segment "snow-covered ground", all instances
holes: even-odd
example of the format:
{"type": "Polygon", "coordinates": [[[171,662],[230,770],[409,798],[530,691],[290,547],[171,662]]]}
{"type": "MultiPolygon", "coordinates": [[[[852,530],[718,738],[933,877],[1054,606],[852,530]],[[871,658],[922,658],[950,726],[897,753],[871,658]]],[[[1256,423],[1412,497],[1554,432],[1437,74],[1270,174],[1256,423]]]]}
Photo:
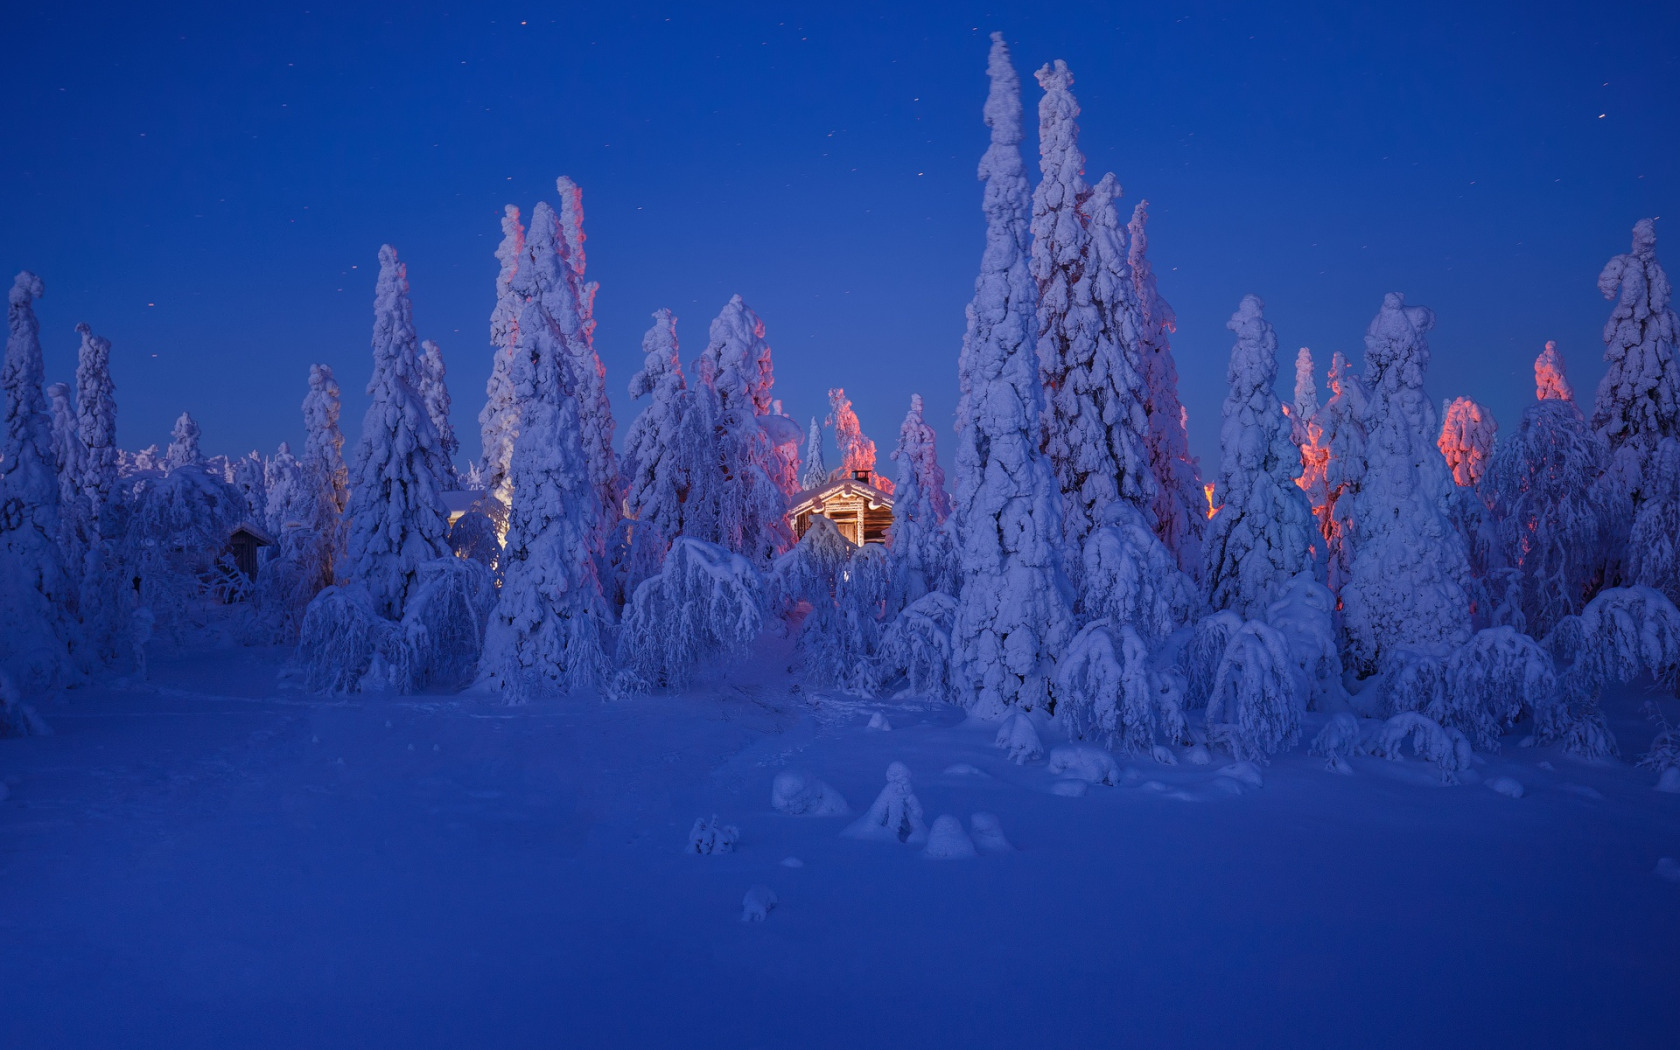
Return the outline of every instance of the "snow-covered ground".
{"type": "MultiPolygon", "coordinates": [[[[570,699],[505,708],[471,696],[321,700],[278,685],[284,653],[242,648],[155,662],[151,688],[80,691],[42,711],[56,734],[0,744],[0,989],[0,1047],[841,1046],[1673,1046],[1680,1020],[1680,865],[1680,801],[1626,763],[1583,764],[1554,750],[1507,747],[1449,788],[1423,762],[1355,758],[1346,777],[1299,748],[1248,778],[1221,775],[1227,761],[1118,759],[1118,786],[1069,787],[1047,759],[1016,766],[993,743],[998,728],[932,702],[864,703],[795,689],[774,647],[734,684],[614,703],[570,699]],[[935,862],[917,845],[841,835],[882,791],[889,763],[906,765],[926,820],[992,813],[1015,851],[935,862]],[[791,816],[772,808],[772,782],[787,770],[822,779],[846,797],[851,816],[791,816]],[[733,852],[684,852],[698,816],[740,829],[733,852]],[[756,908],[775,902],[762,922],[743,922],[743,899],[757,885],[756,908]],[[1490,789],[1499,776],[1522,784],[1520,799],[1490,789]]],[[[1609,705],[1626,753],[1650,738],[1631,694],[1609,705]]]]}

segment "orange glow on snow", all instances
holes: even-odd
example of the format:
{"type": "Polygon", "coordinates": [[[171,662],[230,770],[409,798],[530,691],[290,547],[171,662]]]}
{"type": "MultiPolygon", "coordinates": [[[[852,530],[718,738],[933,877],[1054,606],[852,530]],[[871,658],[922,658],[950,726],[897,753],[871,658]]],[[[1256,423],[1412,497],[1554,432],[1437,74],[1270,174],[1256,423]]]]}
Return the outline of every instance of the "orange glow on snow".
{"type": "Polygon", "coordinates": [[[1208,505],[1207,518],[1212,519],[1223,506],[1221,505],[1216,506],[1214,501],[1215,483],[1209,483],[1204,485],[1204,492],[1208,505]]]}

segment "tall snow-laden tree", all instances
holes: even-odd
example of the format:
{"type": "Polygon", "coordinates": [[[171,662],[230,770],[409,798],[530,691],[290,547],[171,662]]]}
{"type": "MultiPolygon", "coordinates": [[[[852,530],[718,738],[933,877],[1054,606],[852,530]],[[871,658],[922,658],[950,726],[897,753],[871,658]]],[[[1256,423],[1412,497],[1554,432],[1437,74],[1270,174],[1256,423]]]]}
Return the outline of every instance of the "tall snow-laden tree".
{"type": "MultiPolygon", "coordinates": [[[[1579,614],[1600,586],[1606,539],[1627,514],[1625,495],[1613,487],[1595,483],[1608,465],[1611,456],[1605,440],[1590,428],[1573,399],[1545,396],[1526,409],[1516,432],[1498,445],[1492,457],[1487,480],[1498,522],[1498,538],[1506,563],[1511,567],[1511,583],[1505,596],[1507,615],[1520,613],[1520,627],[1535,638],[1545,637],[1562,617],[1579,614]]],[[[1544,352],[1535,365],[1538,393],[1548,393],[1542,373],[1558,367],[1544,352]]]]}
{"type": "Polygon", "coordinates": [[[843,388],[831,388],[828,393],[831,411],[828,423],[834,427],[838,446],[842,455],[841,469],[848,478],[858,471],[867,472],[871,477],[871,483],[889,494],[893,492],[893,481],[883,476],[877,476],[876,467],[877,451],[875,443],[862,432],[861,424],[843,388]]]}
{"type": "Polygon", "coordinates": [[[913,393],[909,410],[902,424],[898,446],[892,455],[899,468],[888,547],[894,582],[889,602],[888,617],[931,591],[955,591],[955,564],[950,531],[945,524],[952,510],[943,471],[937,459],[935,431],[924,419],[922,396],[913,393]]]}
{"type": "Polygon", "coordinates": [[[0,607],[6,608],[12,626],[0,660],[22,689],[32,690],[56,684],[69,671],[70,623],[62,612],[69,599],[59,551],[59,494],[53,454],[51,418],[43,388],[43,361],[33,301],[42,295],[42,281],[26,270],[18,274],[8,296],[8,337],[0,373],[0,392],[4,398],[4,434],[0,438],[0,607]]]}
{"type": "Polygon", "coordinates": [[[1564,361],[1555,341],[1548,341],[1535,364],[1536,394],[1537,400],[1563,400],[1574,401],[1575,397],[1572,386],[1568,380],[1564,361]]]}
{"type": "Polygon", "coordinates": [[[519,337],[513,377],[521,409],[521,424],[511,463],[512,502],[505,547],[503,584],[485,635],[480,675],[513,702],[549,691],[567,693],[605,685],[609,668],[603,647],[603,625],[608,615],[596,567],[594,539],[599,502],[591,482],[565,329],[548,315],[540,286],[557,278],[558,257],[549,241],[558,224],[543,221],[544,204],[534,210],[528,258],[534,272],[520,271],[515,286],[527,290],[527,303],[519,321],[519,337]]]}
{"type": "Polygon", "coordinates": [[[244,502],[244,520],[266,529],[269,523],[266,478],[266,465],[260,453],[254,450],[233,462],[233,485],[239,491],[244,502]]]}
{"type": "MultiPolygon", "coordinates": [[[[1457,486],[1474,488],[1479,484],[1494,451],[1497,423],[1488,409],[1469,398],[1459,397],[1447,403],[1437,444],[1457,486]]],[[[1536,370],[1538,378],[1541,364],[1537,361],[1536,370]]]]}
{"type": "Polygon", "coordinates": [[[1471,633],[1471,609],[1465,586],[1471,577],[1462,539],[1439,508],[1451,480],[1435,440],[1438,430],[1437,411],[1422,386],[1430,357],[1425,334],[1434,325],[1434,314],[1425,307],[1407,306],[1399,293],[1389,293],[1365,336],[1366,388],[1370,399],[1365,416],[1365,470],[1355,508],[1357,541],[1349,581],[1341,593],[1347,660],[1361,676],[1379,671],[1398,651],[1433,652],[1463,645],[1471,633]]]}
{"type": "Polygon", "coordinates": [[[366,391],[371,399],[349,473],[347,576],[366,586],[379,616],[399,620],[422,563],[448,554],[448,514],[441,496],[446,469],[440,441],[418,389],[420,362],[405,268],[392,246],[381,247],[372,343],[373,373],[366,391]]]}
{"type": "Polygon", "coordinates": [[[188,412],[184,411],[174,424],[170,443],[165,453],[163,469],[171,470],[184,466],[202,463],[204,459],[200,448],[201,428],[188,412]]]}
{"type": "Polygon", "coordinates": [[[1013,707],[1030,710],[1053,707],[1054,659],[1072,637],[1071,594],[1057,551],[1061,541],[1060,498],[1051,466],[1040,450],[1043,397],[1036,356],[1037,288],[1028,265],[1030,198],[1020,147],[1022,137],[1019,83],[1001,34],[993,33],[988,68],[991,85],[983,114],[992,138],[977,172],[985,187],[986,245],[968,317],[959,368],[956,514],[961,588],[952,634],[954,690],[962,703],[983,717],[1000,718],[1013,707]]]}
{"type": "Polygon", "coordinates": [[[1633,584],[1659,590],[1675,605],[1680,605],[1680,438],[1664,438],[1654,457],[1654,481],[1634,520],[1629,542],[1628,574],[1633,584]]]}
{"type": "Polygon", "coordinates": [[[273,457],[267,461],[265,475],[265,511],[262,523],[277,536],[283,534],[289,526],[308,522],[313,518],[312,490],[304,475],[299,461],[290,448],[289,442],[282,441],[273,457]]]}
{"type": "Polygon", "coordinates": [[[454,457],[460,446],[450,419],[451,401],[446,382],[445,367],[440,346],[432,340],[426,340],[421,343],[420,393],[430,419],[439,436],[439,444],[446,470],[443,480],[449,489],[458,486],[458,475],[454,457]]]}
{"type": "Polygon", "coordinates": [[[712,506],[697,508],[697,537],[745,555],[756,567],[768,567],[775,556],[792,546],[793,538],[786,520],[785,494],[780,478],[785,466],[760,421],[773,407],[769,393],[773,378],[762,320],[736,295],[711,324],[709,342],[697,365],[704,385],[696,393],[697,408],[711,417],[715,459],[704,480],[703,496],[712,506]]]}
{"type": "Polygon", "coordinates": [[[1654,219],[1642,219],[1634,226],[1632,252],[1613,257],[1599,276],[1598,287],[1604,298],[1617,300],[1603,332],[1607,370],[1599,386],[1590,424],[1608,445],[1613,459],[1612,469],[1636,511],[1654,480],[1650,472],[1652,455],[1663,437],[1680,437],[1680,349],[1676,343],[1680,325],[1670,304],[1671,285],[1657,259],[1654,219]]]}
{"type": "MultiPolygon", "coordinates": [[[[605,385],[605,370],[593,344],[593,303],[598,285],[585,280],[584,217],[580,186],[563,175],[556,181],[560,204],[555,248],[564,264],[558,272],[565,279],[540,283],[545,307],[564,335],[574,395],[578,399],[582,446],[587,459],[590,484],[597,500],[596,534],[592,541],[595,551],[603,550],[606,536],[620,516],[620,492],[619,470],[613,443],[615,425],[605,385]]],[[[533,210],[531,237],[540,216],[533,210]]]]}
{"type": "Polygon", "coordinates": [[[1313,357],[1309,348],[1301,347],[1297,352],[1295,363],[1295,380],[1291,416],[1298,444],[1302,443],[1306,426],[1316,414],[1319,408],[1318,393],[1313,357]]]}
{"type": "Polygon", "coordinates": [[[822,446],[822,429],[817,417],[813,416],[809,426],[805,459],[800,478],[801,490],[812,490],[821,488],[827,481],[829,472],[824,461],[822,446]]]}
{"type": "Polygon", "coordinates": [[[342,454],[343,438],[339,421],[341,411],[340,388],[330,367],[324,364],[313,364],[310,369],[308,392],[301,406],[306,432],[304,451],[300,466],[310,493],[308,524],[314,536],[322,586],[332,585],[344,553],[346,533],[344,515],[348,502],[348,473],[342,454]]]}
{"type": "Polygon", "coordinates": [[[60,562],[66,578],[66,596],[73,601],[82,569],[83,557],[88,540],[89,512],[80,485],[84,468],[85,452],[78,433],[76,415],[69,384],[55,383],[46,388],[52,423],[52,447],[58,485],[60,562]]]}
{"type": "Polygon", "coordinates": [[[1197,459],[1189,454],[1186,411],[1179,399],[1176,366],[1170,350],[1170,334],[1176,330],[1176,315],[1158,292],[1157,281],[1147,257],[1147,199],[1135,205],[1128,227],[1128,255],[1138,308],[1137,354],[1147,395],[1145,444],[1156,485],[1153,517],[1157,534],[1174,553],[1182,570],[1196,577],[1203,571],[1203,540],[1209,515],[1197,459]]]}
{"type": "Polygon", "coordinates": [[[1312,512],[1296,481],[1301,473],[1301,457],[1292,439],[1292,428],[1274,391],[1277,375],[1277,339],[1257,296],[1247,295],[1227,325],[1236,336],[1227,373],[1230,391],[1223,408],[1221,434],[1222,460],[1218,486],[1223,504],[1208,528],[1206,579],[1213,608],[1233,610],[1247,619],[1263,617],[1266,609],[1293,577],[1312,573],[1312,512]]]}
{"type": "Polygon", "coordinates": [[[666,308],[654,312],[654,324],[643,337],[644,366],[630,379],[629,392],[632,399],[648,399],[626,434],[623,462],[628,485],[625,500],[630,516],[656,529],[661,543],[668,544],[684,531],[684,504],[689,495],[691,469],[707,464],[709,449],[694,449],[683,421],[691,406],[691,396],[680,364],[674,314],[666,308]]]}
{"type": "Polygon", "coordinates": [[[110,342],[82,323],[76,327],[81,338],[76,375],[77,436],[83,450],[82,473],[78,481],[88,514],[87,547],[81,568],[79,598],[84,634],[96,661],[108,663],[119,655],[127,635],[128,610],[124,584],[117,569],[118,518],[117,485],[120,452],[116,443],[116,412],[115,389],[109,369],[110,342]]]}
{"type": "Polygon", "coordinates": [[[505,206],[502,224],[503,237],[495,254],[500,266],[496,284],[497,300],[490,319],[490,339],[493,350],[491,373],[486,385],[486,402],[479,416],[482,445],[482,466],[488,493],[506,506],[512,494],[506,479],[513,445],[518,429],[518,409],[511,378],[514,348],[517,342],[519,314],[523,304],[511,285],[524,249],[524,229],[521,225],[519,208],[511,204],[505,206]]]}
{"type": "Polygon", "coordinates": [[[1303,347],[1297,352],[1293,415],[1291,420],[1295,440],[1301,451],[1302,472],[1296,483],[1305,495],[1313,512],[1318,535],[1314,543],[1317,554],[1327,565],[1329,559],[1326,531],[1329,499],[1328,470],[1330,451],[1320,407],[1314,362],[1310,349],[1303,347]]]}
{"type": "Polygon", "coordinates": [[[1325,494],[1322,502],[1314,502],[1313,506],[1326,546],[1328,587],[1338,596],[1350,578],[1357,539],[1355,510],[1358,492],[1365,473],[1365,417],[1369,400],[1362,381],[1341,352],[1333,353],[1329,376],[1332,395],[1318,414],[1322,422],[1322,444],[1327,455],[1324,471],[1325,494]]]}

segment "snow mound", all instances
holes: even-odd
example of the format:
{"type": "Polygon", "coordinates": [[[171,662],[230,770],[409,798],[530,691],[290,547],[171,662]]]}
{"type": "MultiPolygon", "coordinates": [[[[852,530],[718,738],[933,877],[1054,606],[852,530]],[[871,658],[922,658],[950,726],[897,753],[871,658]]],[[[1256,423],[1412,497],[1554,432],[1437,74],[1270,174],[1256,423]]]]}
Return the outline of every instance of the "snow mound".
{"type": "Polygon", "coordinates": [[[983,771],[971,764],[965,763],[957,763],[945,768],[943,772],[947,775],[983,777],[987,775],[983,771]]]}
{"type": "Polygon", "coordinates": [[[1065,779],[1055,781],[1051,786],[1050,790],[1052,794],[1064,797],[1076,798],[1085,796],[1089,789],[1089,782],[1081,779],[1065,779]]]}
{"type": "Polygon", "coordinates": [[[777,811],[794,816],[837,816],[847,814],[850,810],[843,796],[834,788],[817,778],[796,772],[784,771],[775,777],[772,787],[772,805],[777,811]]]}
{"type": "Polygon", "coordinates": [[[944,814],[935,819],[922,855],[928,859],[942,860],[974,858],[977,854],[975,844],[964,830],[960,821],[955,816],[944,814]]]}
{"type": "Polygon", "coordinates": [[[1196,744],[1187,751],[1186,756],[1191,765],[1204,766],[1211,764],[1212,756],[1208,748],[1202,744],[1196,744]]]}
{"type": "Polygon", "coordinates": [[[1024,712],[1016,711],[1005,720],[999,730],[994,745],[1005,751],[1007,758],[1017,764],[1025,764],[1043,757],[1044,750],[1038,733],[1031,720],[1024,712]]]}
{"type": "Polygon", "coordinates": [[[1160,764],[1167,765],[1174,765],[1178,764],[1177,759],[1169,748],[1164,745],[1156,744],[1151,749],[1151,757],[1160,764]]]}
{"type": "Polygon", "coordinates": [[[866,814],[843,831],[843,835],[857,839],[917,844],[926,840],[927,832],[922,806],[913,792],[910,771],[902,763],[894,762],[886,770],[887,783],[866,814]]]}
{"type": "Polygon", "coordinates": [[[780,863],[781,866],[792,869],[798,869],[804,867],[804,862],[799,858],[790,856],[783,859],[780,863]]]}
{"type": "Polygon", "coordinates": [[[743,899],[742,922],[760,922],[765,920],[778,903],[778,899],[774,891],[759,883],[749,889],[743,899]]]}
{"type": "Polygon", "coordinates": [[[1263,778],[1258,768],[1253,762],[1245,761],[1240,761],[1221,768],[1218,772],[1219,777],[1226,778],[1248,787],[1257,789],[1263,787],[1263,778]]]}
{"type": "Polygon", "coordinates": [[[1570,783],[1562,786],[1563,791],[1589,801],[1604,801],[1605,797],[1597,790],[1588,786],[1570,783]]]}
{"type": "Polygon", "coordinates": [[[1488,787],[1500,794],[1515,799],[1521,799],[1524,794],[1524,789],[1521,783],[1510,777],[1501,776],[1490,779],[1487,783],[1488,787]]]}
{"type": "Polygon", "coordinates": [[[1085,746],[1055,747],[1051,752],[1047,770],[1054,775],[1063,775],[1092,783],[1113,786],[1119,782],[1119,772],[1116,762],[1107,752],[1085,746]]]}
{"type": "Polygon", "coordinates": [[[1655,873],[1660,877],[1672,882],[1680,883],[1680,861],[1670,857],[1664,857],[1659,860],[1656,866],[1655,873]]]}
{"type": "Polygon", "coordinates": [[[1400,759],[1404,745],[1410,739],[1416,757],[1435,762],[1443,783],[1458,783],[1458,774],[1468,769],[1471,763],[1471,746],[1464,734],[1456,729],[1445,728],[1423,715],[1413,712],[1403,712],[1388,719],[1372,738],[1362,745],[1366,753],[1392,760],[1400,759]]]}
{"type": "Polygon", "coordinates": [[[1680,794],[1680,767],[1670,767],[1662,771],[1655,789],[1664,792],[1680,794]]]}
{"type": "Polygon", "coordinates": [[[722,825],[715,813],[710,819],[703,817],[697,819],[690,833],[686,852],[696,854],[732,853],[740,835],[737,827],[722,825]]]}
{"type": "Polygon", "coordinates": [[[1344,712],[1334,715],[1314,739],[1309,750],[1311,754],[1322,756],[1326,759],[1326,767],[1331,771],[1351,776],[1353,770],[1345,758],[1360,753],[1361,737],[1358,721],[1353,715],[1344,712]]]}
{"type": "Polygon", "coordinates": [[[871,730],[886,731],[891,731],[893,727],[888,719],[881,712],[876,712],[872,714],[867,728],[871,730]]]}
{"type": "Polygon", "coordinates": [[[971,815],[971,826],[974,844],[981,850],[991,853],[1007,853],[1014,852],[1014,847],[1005,836],[999,820],[993,813],[979,812],[971,815]]]}

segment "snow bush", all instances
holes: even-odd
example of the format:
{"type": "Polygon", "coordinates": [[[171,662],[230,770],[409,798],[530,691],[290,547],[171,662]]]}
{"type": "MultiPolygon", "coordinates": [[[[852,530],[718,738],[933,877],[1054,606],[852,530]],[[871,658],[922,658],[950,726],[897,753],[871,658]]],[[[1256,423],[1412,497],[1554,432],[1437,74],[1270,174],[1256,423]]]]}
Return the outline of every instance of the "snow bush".
{"type": "Polygon", "coordinates": [[[1096,784],[1115,786],[1120,782],[1119,769],[1113,757],[1106,751],[1084,746],[1054,747],[1050,753],[1047,770],[1051,775],[1072,777],[1096,784]]]}
{"type": "Polygon", "coordinates": [[[792,771],[784,771],[775,777],[772,785],[771,804],[776,811],[795,816],[838,816],[848,814],[849,808],[843,796],[831,786],[816,777],[792,771]]]}
{"type": "Polygon", "coordinates": [[[1506,625],[1478,631],[1466,644],[1444,656],[1422,655],[1406,664],[1395,675],[1387,693],[1391,707],[1398,712],[1420,712],[1439,725],[1462,732],[1485,750],[1497,750],[1499,736],[1526,712],[1538,725],[1555,716],[1557,677],[1552,658],[1536,641],[1506,625]]]}
{"type": "Polygon", "coordinates": [[[325,588],[311,600],[302,618],[296,657],[303,671],[304,687],[311,692],[334,695],[356,693],[376,684],[367,680],[377,661],[379,684],[395,684],[400,691],[406,677],[407,651],[399,625],[381,616],[371,595],[359,583],[325,588]],[[396,669],[398,682],[392,683],[392,669],[396,669]]]}
{"type": "Polygon", "coordinates": [[[13,679],[4,670],[0,670],[0,738],[50,735],[51,731],[31,706],[23,702],[21,695],[13,679]]]}
{"type": "Polygon", "coordinates": [[[777,895],[768,887],[757,883],[749,889],[743,898],[742,922],[763,922],[778,903],[777,895]]]}
{"type": "Polygon", "coordinates": [[[1020,766],[1043,757],[1044,750],[1037,731],[1030,716],[1025,711],[1015,711],[1002,722],[993,744],[1004,752],[1008,759],[1020,766]]]}
{"type": "Polygon", "coordinates": [[[1680,605],[1680,437],[1669,437],[1662,441],[1654,457],[1655,468],[1651,480],[1632,526],[1628,544],[1627,571],[1631,583],[1660,591],[1673,603],[1680,605]]]}
{"type": "Polygon", "coordinates": [[[1680,730],[1667,720],[1654,700],[1647,700],[1644,707],[1647,716],[1657,729],[1649,749],[1637,763],[1640,768],[1655,770],[1661,776],[1668,780],[1670,770],[1680,770],[1680,730]]]}
{"type": "Polygon", "coordinates": [[[1315,737],[1309,749],[1309,753],[1324,757],[1329,770],[1344,774],[1351,774],[1352,770],[1346,760],[1351,756],[1361,753],[1361,733],[1358,721],[1352,714],[1342,712],[1334,715],[1315,737]]]}
{"type": "Polygon", "coordinates": [[[744,557],[695,539],[679,538],[670,548],[660,572],[638,586],[626,608],[618,639],[618,659],[621,665],[620,688],[632,691],[654,688],[681,688],[692,680],[695,669],[704,660],[743,654],[761,630],[765,609],[763,578],[744,557]]]}
{"type": "Polygon", "coordinates": [[[956,600],[947,594],[934,590],[911,603],[884,629],[875,668],[877,690],[903,679],[911,693],[957,703],[951,675],[952,648],[951,633],[956,611],[956,600]]]}
{"type": "Polygon", "coordinates": [[[685,853],[705,855],[733,852],[739,837],[739,830],[735,826],[722,824],[714,813],[710,818],[698,818],[691,829],[685,853]]]}
{"type": "Polygon", "coordinates": [[[1398,761],[1408,740],[1417,758],[1434,762],[1443,783],[1453,784],[1458,782],[1458,774],[1471,767],[1472,753],[1469,740],[1457,729],[1442,726],[1424,715],[1414,712],[1402,712],[1391,717],[1366,739],[1364,749],[1368,754],[1398,761]]]}
{"type": "Polygon", "coordinates": [[[1148,645],[1131,626],[1098,619],[1080,631],[1058,664],[1058,713],[1073,738],[1093,741],[1127,752],[1148,752],[1159,742],[1182,744],[1188,736],[1176,680],[1153,672],[1148,645]]]}
{"type": "Polygon", "coordinates": [[[805,534],[794,547],[773,562],[770,578],[774,606],[783,617],[796,613],[802,606],[808,608],[799,628],[796,650],[802,660],[807,678],[815,684],[834,685],[843,682],[851,670],[849,626],[837,600],[842,579],[855,549],[828,518],[815,514],[805,534]]]}
{"type": "Polygon", "coordinates": [[[1245,623],[1235,612],[1224,610],[1212,614],[1199,621],[1180,654],[1180,667],[1186,677],[1185,706],[1189,709],[1204,708],[1213,691],[1226,650],[1231,640],[1245,623]]]}
{"type": "Polygon", "coordinates": [[[861,839],[917,844],[925,840],[927,832],[922,805],[914,794],[910,771],[901,763],[895,761],[889,765],[886,774],[887,783],[866,814],[842,832],[846,836],[861,839]]]}
{"type": "Polygon", "coordinates": [[[412,687],[459,688],[472,680],[482,652],[485,628],[495,600],[494,584],[487,568],[475,561],[449,556],[418,565],[417,586],[407,605],[401,625],[412,687]]]}
{"type": "Polygon", "coordinates": [[[1342,681],[1342,669],[1333,618],[1335,600],[1329,589],[1309,576],[1302,575],[1290,580],[1278,589],[1278,598],[1267,607],[1265,620],[1267,624],[1282,635],[1300,678],[1309,709],[1319,709],[1345,696],[1342,681]]]}
{"type": "Polygon", "coordinates": [[[1204,718],[1209,741],[1228,750],[1238,760],[1262,762],[1270,755],[1297,742],[1306,701],[1284,636],[1259,621],[1248,621],[1233,634],[1220,661],[1204,718]]]}
{"type": "Polygon", "coordinates": [[[959,819],[952,815],[942,814],[934,821],[922,854],[924,858],[937,860],[958,859],[971,859],[977,856],[976,845],[963,828],[959,819]]]}
{"type": "Polygon", "coordinates": [[[1005,835],[997,817],[993,814],[981,812],[972,814],[971,819],[972,837],[978,848],[987,852],[1000,854],[1014,852],[1014,848],[1005,835]]]}
{"type": "Polygon", "coordinates": [[[1583,609],[1577,624],[1567,628],[1577,634],[1574,661],[1566,675],[1590,689],[1631,682],[1645,673],[1680,694],[1680,611],[1661,593],[1645,586],[1604,590],[1583,609]]]}
{"type": "Polygon", "coordinates": [[[1154,533],[1140,511],[1126,501],[1114,501],[1105,511],[1102,525],[1090,533],[1083,552],[1084,572],[1081,580],[1080,613],[1091,619],[1105,619],[1115,626],[1129,626],[1152,646],[1195,620],[1203,604],[1193,581],[1179,569],[1175,558],[1154,533]]]}
{"type": "Polygon", "coordinates": [[[121,560],[137,581],[137,600],[152,609],[161,628],[177,638],[189,624],[202,624],[215,562],[244,514],[244,501],[237,489],[201,464],[183,466],[163,476],[142,478],[132,492],[121,560]]]}

